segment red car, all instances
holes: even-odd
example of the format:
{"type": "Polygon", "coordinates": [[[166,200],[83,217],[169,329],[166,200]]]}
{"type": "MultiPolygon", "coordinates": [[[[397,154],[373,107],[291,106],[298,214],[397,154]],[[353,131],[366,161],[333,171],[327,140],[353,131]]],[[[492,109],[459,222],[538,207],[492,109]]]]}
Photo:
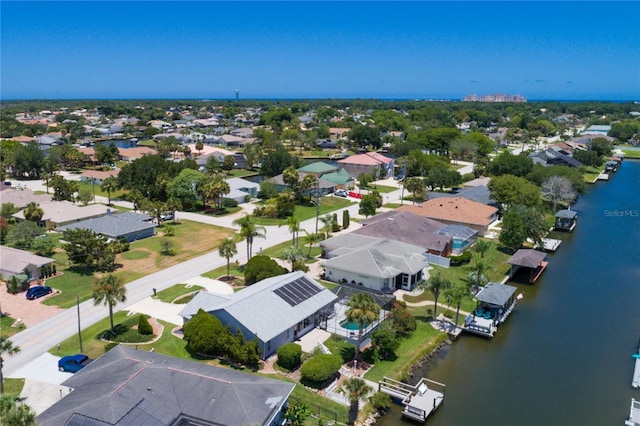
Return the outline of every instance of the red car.
{"type": "Polygon", "coordinates": [[[362,199],[362,195],[358,193],[351,191],[348,193],[349,197],[360,199],[362,199]]]}

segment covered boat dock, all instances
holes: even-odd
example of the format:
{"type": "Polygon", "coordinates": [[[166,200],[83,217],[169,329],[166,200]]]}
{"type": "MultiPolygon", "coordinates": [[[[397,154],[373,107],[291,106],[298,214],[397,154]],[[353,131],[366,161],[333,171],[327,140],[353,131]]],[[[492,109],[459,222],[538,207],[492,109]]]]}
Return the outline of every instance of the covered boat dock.
{"type": "Polygon", "coordinates": [[[577,220],[577,212],[569,209],[564,209],[558,211],[555,216],[556,222],[555,220],[554,230],[567,231],[573,231],[576,226],[577,220]]]}
{"type": "Polygon", "coordinates": [[[490,282],[477,293],[475,297],[477,301],[477,308],[465,318],[463,329],[468,332],[481,335],[487,337],[493,337],[498,328],[506,319],[515,308],[516,302],[515,292],[517,288],[513,286],[490,282]]]}
{"type": "Polygon", "coordinates": [[[441,405],[444,400],[445,388],[444,384],[423,378],[414,386],[385,377],[378,383],[378,390],[396,399],[400,399],[404,407],[402,413],[405,417],[423,422],[441,405]]]}
{"type": "Polygon", "coordinates": [[[547,266],[548,262],[544,261],[546,254],[543,252],[531,249],[520,249],[507,261],[511,266],[511,271],[510,269],[509,279],[513,279],[519,269],[524,268],[529,270],[528,283],[534,283],[540,276],[547,266]]]}

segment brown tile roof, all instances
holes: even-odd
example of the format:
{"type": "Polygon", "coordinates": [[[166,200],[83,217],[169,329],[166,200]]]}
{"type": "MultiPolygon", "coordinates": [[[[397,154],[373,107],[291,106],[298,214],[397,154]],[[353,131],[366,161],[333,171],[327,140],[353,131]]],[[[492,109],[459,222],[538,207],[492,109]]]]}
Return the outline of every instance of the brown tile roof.
{"type": "Polygon", "coordinates": [[[453,198],[438,198],[427,201],[419,205],[405,205],[396,210],[410,212],[425,217],[453,222],[487,226],[493,221],[493,215],[497,212],[497,208],[472,201],[462,197],[455,197],[453,198]]]}

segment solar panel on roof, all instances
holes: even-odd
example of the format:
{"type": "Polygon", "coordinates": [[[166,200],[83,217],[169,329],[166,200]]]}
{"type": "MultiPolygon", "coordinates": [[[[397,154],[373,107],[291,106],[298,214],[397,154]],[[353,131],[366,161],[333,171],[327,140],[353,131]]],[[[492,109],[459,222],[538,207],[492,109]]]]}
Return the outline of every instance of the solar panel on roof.
{"type": "Polygon", "coordinates": [[[287,303],[291,306],[296,306],[306,300],[319,293],[322,290],[303,276],[275,290],[274,293],[284,300],[287,303]]]}

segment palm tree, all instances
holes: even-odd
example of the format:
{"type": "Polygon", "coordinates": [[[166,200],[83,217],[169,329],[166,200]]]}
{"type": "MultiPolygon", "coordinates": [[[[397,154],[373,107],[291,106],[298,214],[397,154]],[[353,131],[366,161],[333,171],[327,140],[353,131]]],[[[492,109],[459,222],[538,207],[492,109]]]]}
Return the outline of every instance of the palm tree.
{"type": "Polygon", "coordinates": [[[36,422],[36,413],[27,405],[23,403],[17,404],[20,399],[11,395],[2,395],[0,399],[0,421],[1,421],[8,426],[12,425],[27,426],[35,426],[39,423],[36,422]]]}
{"type": "Polygon", "coordinates": [[[293,271],[294,265],[297,260],[304,258],[304,256],[298,248],[292,245],[285,249],[282,255],[282,259],[289,261],[291,264],[291,271],[293,271]]]}
{"type": "MultiPolygon", "coordinates": [[[[287,218],[286,224],[288,225],[289,230],[292,234],[292,245],[298,249],[299,243],[300,220],[294,215],[292,215],[287,218]]],[[[283,225],[285,223],[280,223],[279,227],[283,225]]]]}
{"type": "Polygon", "coordinates": [[[358,338],[357,345],[356,360],[360,361],[360,348],[363,335],[363,331],[366,326],[376,321],[379,317],[380,308],[371,295],[367,293],[358,293],[353,295],[347,304],[348,308],[345,312],[345,315],[348,321],[358,325],[358,338]]]}
{"type": "Polygon", "coordinates": [[[321,239],[319,234],[317,233],[310,233],[305,230],[304,229],[305,235],[305,245],[309,245],[309,249],[307,257],[310,258],[311,256],[311,252],[313,245],[320,241],[321,239]]]}
{"type": "Polygon", "coordinates": [[[333,217],[330,213],[320,218],[321,223],[322,222],[324,226],[324,230],[326,234],[326,238],[329,238],[330,234],[331,227],[333,223],[333,217]]]}
{"type": "Polygon", "coordinates": [[[240,236],[246,239],[247,247],[247,261],[251,259],[253,242],[254,238],[266,238],[266,229],[262,226],[256,224],[253,220],[251,216],[245,214],[240,218],[237,219],[232,222],[234,226],[235,225],[240,226],[240,236]]]}
{"type": "Polygon", "coordinates": [[[473,247],[473,250],[480,255],[480,258],[484,258],[485,253],[493,246],[493,243],[483,239],[478,239],[475,243],[473,247]]]}
{"type": "Polygon", "coordinates": [[[220,256],[225,257],[227,261],[227,277],[231,276],[230,275],[230,258],[236,254],[237,254],[237,248],[235,243],[232,238],[228,238],[223,240],[218,247],[220,256]]]}
{"type": "Polygon", "coordinates": [[[413,177],[406,180],[403,186],[410,192],[412,193],[413,204],[415,205],[416,197],[424,192],[425,188],[425,183],[423,179],[419,177],[413,177]]]}
{"type": "Polygon", "coordinates": [[[452,306],[454,303],[456,306],[456,315],[455,322],[456,328],[458,322],[460,306],[463,300],[470,295],[468,286],[461,283],[458,283],[446,288],[444,293],[449,305],[452,306]]]}
{"type": "Polygon", "coordinates": [[[436,318],[437,314],[437,307],[438,299],[441,293],[447,288],[451,286],[451,282],[447,279],[443,278],[441,272],[439,272],[433,276],[427,281],[422,280],[418,285],[420,287],[429,291],[433,294],[434,298],[434,309],[433,318],[436,318]]]}
{"type": "Polygon", "coordinates": [[[102,191],[106,191],[108,195],[108,205],[111,205],[111,193],[117,190],[118,188],[118,183],[116,179],[112,176],[110,176],[102,181],[100,185],[100,187],[102,191]]]}
{"type": "Polygon", "coordinates": [[[352,377],[345,381],[339,391],[347,394],[350,402],[349,419],[349,424],[354,424],[357,418],[359,407],[359,400],[369,395],[373,390],[364,380],[358,377],[352,377]]]}
{"type": "Polygon", "coordinates": [[[0,395],[4,393],[4,379],[2,371],[3,369],[4,356],[7,355],[11,356],[19,352],[21,348],[13,346],[13,343],[6,337],[0,337],[0,395]]]}
{"type": "Polygon", "coordinates": [[[119,302],[124,302],[126,299],[126,290],[123,278],[111,274],[101,277],[96,280],[92,295],[95,305],[102,303],[109,306],[109,313],[111,330],[114,331],[113,318],[113,306],[119,302]]]}
{"type": "Polygon", "coordinates": [[[44,212],[42,208],[35,202],[30,202],[25,208],[23,213],[26,220],[32,221],[37,223],[43,218],[44,212]]]}
{"type": "Polygon", "coordinates": [[[488,279],[485,274],[489,269],[489,264],[486,259],[482,258],[481,255],[475,255],[473,262],[470,266],[471,272],[469,275],[469,281],[473,283],[474,291],[476,291],[480,286],[488,281],[488,279]]]}

